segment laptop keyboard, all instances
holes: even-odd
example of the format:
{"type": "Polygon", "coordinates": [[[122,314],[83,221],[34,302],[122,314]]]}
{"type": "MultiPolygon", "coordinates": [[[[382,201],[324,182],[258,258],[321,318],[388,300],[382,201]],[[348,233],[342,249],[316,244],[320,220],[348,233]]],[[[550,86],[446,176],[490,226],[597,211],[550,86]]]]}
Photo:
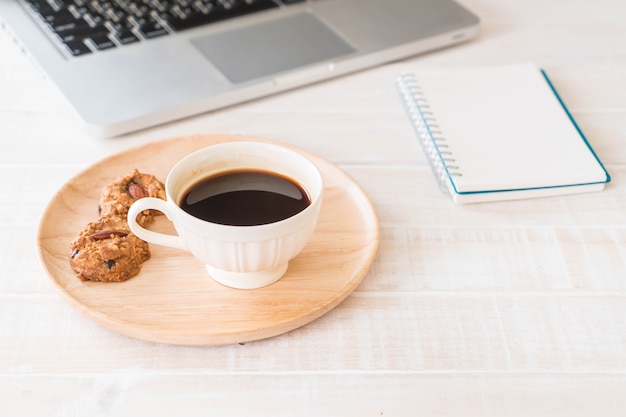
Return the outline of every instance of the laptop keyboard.
{"type": "Polygon", "coordinates": [[[119,47],[224,20],[281,6],[298,3],[305,0],[284,0],[280,1],[270,0],[21,0],[32,15],[42,23],[55,42],[60,45],[70,56],[78,56],[119,47]]]}

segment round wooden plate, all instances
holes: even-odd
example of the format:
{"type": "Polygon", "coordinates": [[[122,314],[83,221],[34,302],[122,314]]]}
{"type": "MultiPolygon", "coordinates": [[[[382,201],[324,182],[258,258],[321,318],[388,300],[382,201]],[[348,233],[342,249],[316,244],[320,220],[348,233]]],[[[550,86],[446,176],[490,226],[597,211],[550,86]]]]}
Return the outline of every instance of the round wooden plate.
{"type": "MultiPolygon", "coordinates": [[[[135,169],[152,174],[164,181],[171,167],[186,154],[206,146],[226,141],[263,139],[225,135],[197,135],[156,142],[130,149],[101,161],[74,177],[60,189],[50,202],[43,215],[38,229],[38,246],[40,259],[47,273],[66,299],[97,322],[113,330],[132,337],[156,342],[184,345],[216,345],[237,343],[262,339],[285,333],[311,322],[334,308],[353,291],[367,273],[378,247],[379,232],[377,215],[369,199],[357,183],[335,165],[307,152],[297,149],[315,162],[324,176],[325,192],[318,225],[314,234],[301,254],[291,261],[286,275],[279,281],[267,287],[251,290],[230,289],[212,280],[201,263],[185,251],[151,245],[152,258],[144,264],[140,273],[128,281],[117,283],[81,282],[69,266],[69,244],[87,223],[98,218],[97,206],[101,188],[116,178],[135,169]]],[[[172,226],[164,216],[159,216],[151,229],[174,234],[172,226]]]]}

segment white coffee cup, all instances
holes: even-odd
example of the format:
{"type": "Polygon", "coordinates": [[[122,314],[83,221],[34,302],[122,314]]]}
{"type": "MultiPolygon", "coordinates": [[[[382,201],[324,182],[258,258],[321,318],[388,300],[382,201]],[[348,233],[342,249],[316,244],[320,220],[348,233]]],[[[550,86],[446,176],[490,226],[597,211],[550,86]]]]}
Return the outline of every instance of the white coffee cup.
{"type": "Polygon", "coordinates": [[[205,264],[209,275],[219,283],[233,288],[248,289],[263,287],[277,281],[285,274],[289,262],[303,249],[316,227],[323,194],[323,182],[321,174],[316,165],[308,158],[298,152],[276,144],[248,141],[237,141],[212,145],[187,155],[170,170],[165,183],[167,200],[148,197],[137,200],[129,210],[128,223],[133,233],[147,242],[188,251],[205,264]],[[225,172],[249,169],[276,173],[292,180],[303,188],[308,195],[311,203],[300,212],[286,219],[266,224],[247,226],[236,226],[214,223],[193,216],[180,207],[184,194],[195,184],[204,179],[225,172]],[[174,225],[179,236],[154,232],[139,225],[135,217],[142,211],[147,209],[161,210],[174,225]]]}

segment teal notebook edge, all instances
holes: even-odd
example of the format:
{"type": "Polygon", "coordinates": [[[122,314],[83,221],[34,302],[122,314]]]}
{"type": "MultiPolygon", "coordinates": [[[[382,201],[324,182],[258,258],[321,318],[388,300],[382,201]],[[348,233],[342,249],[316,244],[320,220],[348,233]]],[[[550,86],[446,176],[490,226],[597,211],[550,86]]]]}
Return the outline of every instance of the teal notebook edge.
{"type": "MultiPolygon", "coordinates": [[[[497,193],[506,193],[547,189],[555,189],[605,184],[609,183],[611,179],[610,175],[604,165],[599,158],[588,140],[577,123],[556,89],[544,69],[539,69],[539,71],[555,96],[566,114],[588,149],[605,173],[605,180],[600,181],[577,183],[555,186],[535,187],[507,189],[501,189],[477,191],[459,192],[450,177],[450,182],[456,194],[461,195],[475,195],[497,193]]],[[[440,158],[444,159],[440,153],[440,158]]]]}
{"type": "Polygon", "coordinates": [[[419,129],[425,129],[432,145],[432,149],[426,149],[427,143],[422,139],[422,146],[427,156],[434,151],[437,157],[436,164],[432,158],[428,158],[431,167],[443,191],[450,193],[453,200],[459,202],[467,197],[467,202],[483,202],[546,196],[559,195],[566,193],[553,193],[552,190],[564,189],[571,190],[577,188],[581,189],[569,193],[592,191],[603,189],[605,185],[611,181],[611,176],[566,105],[544,69],[537,68],[543,78],[585,145],[604,173],[604,180],[549,186],[471,191],[458,191],[453,179],[454,174],[449,170],[444,157],[436,143],[433,133],[419,104],[409,104],[407,96],[407,87],[402,85],[407,80],[401,80],[403,76],[399,77],[398,82],[407,109],[418,134],[423,134],[419,129]],[[416,120],[416,115],[422,120],[416,120]]]}
{"type": "Polygon", "coordinates": [[[562,99],[560,95],[554,86],[547,74],[545,70],[540,69],[540,71],[548,85],[573,125],[576,129],[589,150],[597,161],[607,177],[603,183],[609,183],[611,179],[610,175],[604,165],[599,158],[591,145],[584,134],[576,121],[562,99]]]}

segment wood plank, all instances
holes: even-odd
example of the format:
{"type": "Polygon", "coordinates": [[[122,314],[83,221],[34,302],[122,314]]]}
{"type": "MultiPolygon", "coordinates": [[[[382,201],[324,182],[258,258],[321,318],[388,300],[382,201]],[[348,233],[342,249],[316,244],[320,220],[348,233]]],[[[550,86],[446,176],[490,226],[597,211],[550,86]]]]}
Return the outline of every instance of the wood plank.
{"type": "Polygon", "coordinates": [[[149,343],[119,335],[100,326],[71,308],[55,297],[0,297],[0,353],[0,369],[11,374],[65,373],[74,374],[140,369],[166,372],[190,369],[213,373],[247,372],[254,373],[299,371],[308,373],[320,371],[339,373],[359,371],[380,372],[410,371],[449,372],[581,372],[626,373],[626,317],[624,292],[528,292],[510,293],[493,291],[472,293],[448,291],[399,291],[382,293],[355,292],[330,313],[299,329],[280,336],[257,342],[208,348],[182,347],[149,343]]]}
{"type": "Polygon", "coordinates": [[[512,227],[503,229],[488,226],[439,228],[426,226],[419,228],[382,228],[378,254],[368,276],[359,287],[359,291],[407,291],[426,290],[447,291],[543,291],[626,290],[626,252],[624,248],[626,231],[611,227],[577,228],[512,227]]]}
{"type": "Polygon", "coordinates": [[[513,375],[491,374],[419,374],[409,373],[373,374],[361,373],[330,375],[322,373],[303,375],[297,372],[283,374],[255,375],[216,375],[193,372],[169,375],[147,374],[129,371],[103,374],[71,375],[0,376],[0,396],[3,400],[2,408],[11,415],[26,417],[46,415],[67,416],[149,415],[153,417],[179,415],[194,416],[218,415],[223,417],[249,415],[279,417],[334,417],[428,416],[525,417],[553,417],[567,411],[567,417],[587,417],[593,415],[608,417],[621,417],[626,410],[626,400],[622,394],[626,389],[626,376],[622,374],[531,374],[513,375]]]}

